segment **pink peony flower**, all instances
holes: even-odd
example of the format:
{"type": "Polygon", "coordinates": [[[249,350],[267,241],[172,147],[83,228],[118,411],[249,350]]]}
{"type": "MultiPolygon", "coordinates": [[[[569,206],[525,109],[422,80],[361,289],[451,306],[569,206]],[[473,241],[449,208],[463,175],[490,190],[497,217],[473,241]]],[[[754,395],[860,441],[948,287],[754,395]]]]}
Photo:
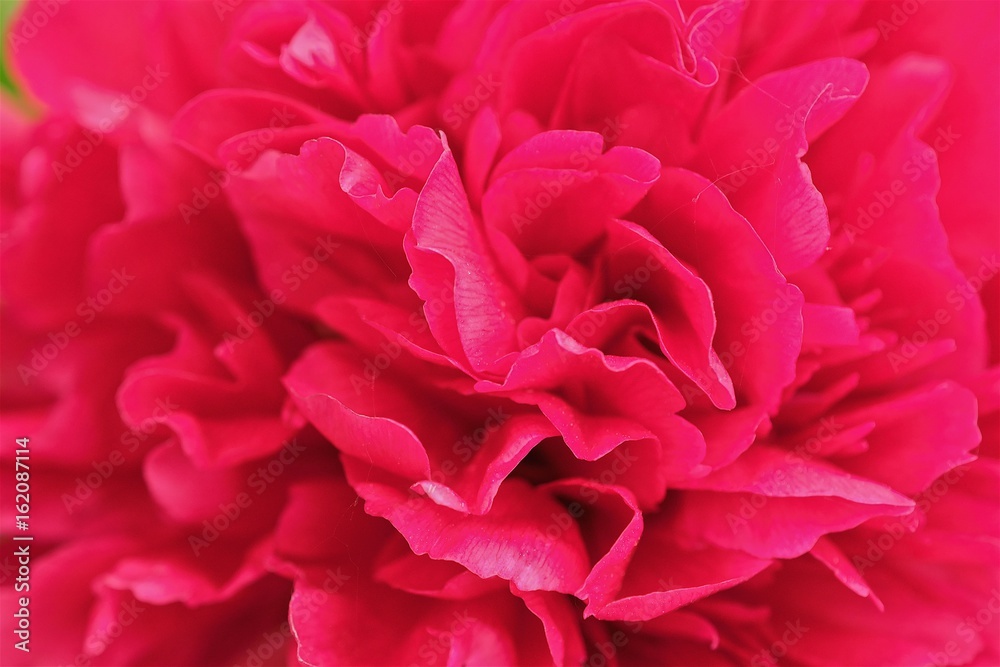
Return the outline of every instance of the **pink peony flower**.
{"type": "Polygon", "coordinates": [[[511,2],[115,2],[76,2],[26,2],[8,31],[9,53],[33,101],[2,100],[2,209],[3,535],[15,554],[2,562],[2,664],[49,665],[503,665],[992,665],[1000,661],[1000,312],[998,308],[998,6],[987,3],[579,0],[511,2]],[[24,447],[30,451],[30,474],[17,476],[24,447]]]}

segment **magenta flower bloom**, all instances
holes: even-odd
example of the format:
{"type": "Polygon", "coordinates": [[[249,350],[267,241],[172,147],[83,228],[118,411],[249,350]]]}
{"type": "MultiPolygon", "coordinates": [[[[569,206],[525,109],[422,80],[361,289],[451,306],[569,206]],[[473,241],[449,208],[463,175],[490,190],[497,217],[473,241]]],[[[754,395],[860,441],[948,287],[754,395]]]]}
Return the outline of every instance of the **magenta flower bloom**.
{"type": "Polygon", "coordinates": [[[42,0],[24,3],[7,32],[8,55],[29,97],[2,100],[2,302],[2,664],[16,665],[834,665],[995,665],[1000,663],[1000,209],[999,5],[944,1],[528,0],[507,2],[217,0],[201,2],[42,0]]]}

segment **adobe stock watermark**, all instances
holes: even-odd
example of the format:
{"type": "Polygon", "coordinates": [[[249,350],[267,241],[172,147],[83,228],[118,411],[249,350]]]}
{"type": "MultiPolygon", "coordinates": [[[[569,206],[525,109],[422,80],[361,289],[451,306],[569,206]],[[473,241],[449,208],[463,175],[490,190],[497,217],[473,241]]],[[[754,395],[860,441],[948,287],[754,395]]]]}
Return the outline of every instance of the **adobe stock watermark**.
{"type": "MultiPolygon", "coordinates": [[[[430,639],[426,640],[417,651],[417,656],[422,660],[422,664],[427,665],[441,664],[441,658],[447,656],[453,641],[466,633],[475,626],[475,620],[467,610],[453,611],[448,626],[444,629],[429,629],[429,633],[435,635],[430,639]]],[[[410,667],[418,667],[421,663],[413,662],[410,667]]]]}
{"type": "Polygon", "coordinates": [[[761,146],[745,149],[746,160],[738,164],[732,164],[726,172],[718,179],[714,183],[727,198],[731,197],[737,190],[741,188],[760,170],[775,163],[774,156],[780,148],[777,137],[768,137],[761,146]]]}
{"type": "MultiPolygon", "coordinates": [[[[324,606],[331,596],[340,592],[352,577],[344,572],[339,566],[336,570],[328,569],[324,572],[326,576],[319,588],[311,589],[306,593],[300,594],[295,608],[297,622],[305,622],[324,606]]],[[[262,667],[273,664],[273,660],[293,636],[291,624],[286,620],[274,631],[265,631],[256,646],[246,650],[246,659],[234,667],[262,667]]]]}
{"type": "Polygon", "coordinates": [[[928,0],[904,0],[901,2],[897,2],[892,5],[892,10],[888,19],[879,19],[875,26],[878,30],[883,41],[887,41],[892,33],[899,31],[921,8],[928,0]]]}
{"type": "Polygon", "coordinates": [[[72,340],[77,337],[105,311],[115,298],[127,289],[136,278],[130,274],[125,266],[118,270],[114,270],[106,286],[77,304],[75,311],[80,320],[71,319],[60,329],[47,333],[49,342],[33,348],[27,363],[22,363],[17,366],[18,375],[25,386],[47,369],[52,362],[67,348],[72,340]]]}
{"type": "MultiPolygon", "coordinates": [[[[510,419],[511,415],[504,412],[503,406],[489,408],[481,426],[454,442],[452,448],[452,455],[464,464],[469,463],[491,437],[510,419]]],[[[439,465],[436,470],[431,470],[430,481],[446,485],[448,479],[458,474],[459,468],[453,458],[448,458],[439,465]]]]}
{"type": "Polygon", "coordinates": [[[400,344],[391,340],[383,340],[379,345],[380,352],[371,357],[367,357],[363,362],[362,374],[352,373],[350,377],[351,385],[359,396],[363,391],[372,389],[375,382],[381,375],[401,355],[402,349],[400,344]]]}
{"type": "MultiPolygon", "coordinates": [[[[192,196],[189,201],[178,204],[178,211],[186,225],[206,210],[212,202],[222,194],[232,181],[233,177],[237,176],[243,172],[243,166],[235,159],[231,159],[220,169],[210,170],[208,181],[201,186],[192,188],[192,196]]],[[[277,131],[289,127],[298,117],[285,107],[273,109],[267,125],[243,138],[236,148],[237,154],[244,158],[248,164],[253,163],[277,138],[277,131]]]]}
{"type": "Polygon", "coordinates": [[[917,328],[908,335],[902,336],[899,348],[888,351],[887,358],[893,371],[897,373],[917,357],[920,351],[929,345],[941,333],[941,327],[951,322],[953,315],[964,308],[971,301],[978,300],[980,294],[987,284],[1000,273],[1000,258],[995,254],[989,257],[981,257],[981,261],[976,271],[968,275],[946,294],[946,302],[951,309],[938,308],[931,318],[917,320],[917,328]]]}
{"type": "Polygon", "coordinates": [[[884,558],[885,554],[904,538],[915,531],[919,524],[919,513],[927,514],[961,479],[970,467],[968,463],[958,465],[950,464],[954,467],[934,481],[932,485],[914,498],[917,511],[893,519],[885,524],[884,528],[878,536],[867,541],[865,554],[855,554],[851,556],[851,561],[860,574],[874,566],[884,558]]]}
{"type": "MultiPolygon", "coordinates": [[[[790,474],[779,468],[764,478],[761,485],[765,493],[756,493],[744,494],[737,512],[728,512],[726,516],[727,524],[733,533],[746,528],[748,524],[768,502],[770,498],[790,489],[791,483],[790,474]]],[[[785,460],[790,463],[803,463],[814,458],[822,448],[823,444],[831,441],[846,427],[831,416],[822,419],[816,433],[805,441],[786,453],[785,460]]]]}
{"type": "Polygon", "coordinates": [[[18,569],[17,563],[11,560],[10,555],[5,555],[2,562],[0,565],[0,585],[5,584],[17,573],[18,569]]]}
{"type": "Polygon", "coordinates": [[[955,626],[954,634],[958,636],[958,640],[951,640],[946,643],[942,651],[928,652],[929,663],[939,667],[956,664],[953,659],[963,651],[963,645],[972,645],[985,629],[991,626],[996,626],[1000,615],[1000,589],[993,588],[988,602],[973,615],[966,617],[955,626]]]}
{"type": "Polygon", "coordinates": [[[628,126],[617,118],[605,118],[601,129],[597,133],[603,138],[603,145],[599,147],[595,146],[576,150],[569,156],[569,163],[574,169],[560,169],[557,178],[543,180],[538,191],[524,199],[521,210],[510,215],[515,232],[522,233],[525,227],[532,224],[563,195],[566,189],[581,181],[588,182],[595,176],[587,170],[604,154],[604,146],[611,145],[620,138],[628,126]]]}
{"type": "MultiPolygon", "coordinates": [[[[575,500],[568,503],[563,511],[553,512],[550,516],[551,521],[541,535],[535,536],[541,548],[556,542],[585,515],[589,507],[594,507],[602,494],[586,483],[578,486],[578,493],[583,502],[575,500]]],[[[599,460],[607,466],[598,475],[590,477],[590,481],[611,487],[639,461],[639,457],[632,455],[628,445],[617,447],[599,460]]]]}
{"type": "Polygon", "coordinates": [[[17,55],[22,47],[39,34],[70,0],[43,0],[29,6],[32,11],[26,11],[16,30],[8,31],[8,43],[12,54],[17,55]]]}
{"type": "Polygon", "coordinates": [[[857,237],[870,230],[879,219],[883,217],[922,175],[937,163],[937,156],[948,151],[961,137],[950,125],[945,128],[938,128],[930,145],[926,146],[921,152],[905,161],[902,166],[902,172],[905,178],[896,178],[889,184],[888,189],[875,191],[867,205],[859,206],[855,220],[844,225],[843,230],[849,242],[853,243],[857,237]]]}
{"type": "Polygon", "coordinates": [[[567,326],[565,330],[567,334],[579,342],[588,340],[607,323],[608,317],[604,311],[596,311],[593,309],[586,311],[584,318],[576,318],[567,326]]]}
{"type": "Polygon", "coordinates": [[[415,174],[416,170],[432,159],[436,160],[442,152],[444,147],[438,135],[432,137],[422,132],[415,141],[416,146],[405,155],[402,165],[395,169],[386,169],[382,171],[382,175],[388,186],[394,190],[396,190],[415,174]]]}
{"type": "Polygon", "coordinates": [[[653,275],[665,267],[654,255],[650,254],[642,264],[616,282],[613,288],[614,292],[623,299],[632,299],[636,293],[640,290],[651,280],[653,275]]]}
{"type": "Polygon", "coordinates": [[[820,424],[813,435],[787,452],[785,456],[786,463],[802,463],[814,459],[821,450],[823,445],[833,440],[834,437],[844,430],[845,426],[837,421],[835,416],[831,417],[825,417],[820,420],[820,424]]]}
{"type": "MultiPolygon", "coordinates": [[[[503,406],[496,406],[488,409],[481,426],[454,442],[452,448],[452,456],[444,460],[430,472],[429,481],[439,484],[447,485],[450,479],[460,472],[456,459],[464,463],[470,462],[475,455],[512,416],[504,412],[503,406]]],[[[407,501],[401,505],[400,509],[408,515],[412,515],[425,500],[425,495],[411,487],[408,492],[407,501]]]]}
{"type": "Polygon", "coordinates": [[[159,87],[169,75],[160,65],[146,67],[145,74],[140,83],[135,86],[127,93],[119,95],[110,103],[108,115],[98,121],[96,130],[87,128],[81,130],[84,138],[73,144],[66,147],[63,159],[52,162],[52,168],[58,182],[61,182],[90,156],[104,140],[106,135],[113,131],[128,118],[130,114],[144,102],[152,91],[159,87]]]}
{"type": "MultiPolygon", "coordinates": [[[[652,254],[648,254],[642,263],[616,281],[613,286],[613,291],[623,299],[633,299],[649,282],[656,273],[664,268],[664,264],[652,254]]],[[[581,317],[574,318],[566,327],[565,332],[576,341],[581,343],[588,340],[598,332],[608,321],[608,317],[605,311],[590,309],[581,317]]],[[[571,354],[569,350],[560,345],[556,348],[561,360],[565,361],[571,354]]]]}
{"type": "Polygon", "coordinates": [[[304,446],[298,444],[294,438],[283,444],[280,450],[265,464],[261,465],[247,477],[245,484],[248,490],[239,492],[231,502],[225,502],[218,505],[219,511],[213,517],[202,521],[201,533],[188,535],[188,544],[197,557],[243,516],[244,512],[251,506],[256,498],[264,494],[306,450],[304,446]]]}
{"type": "Polygon", "coordinates": [[[775,157],[784,142],[789,139],[797,128],[803,126],[808,115],[822,96],[826,94],[827,86],[813,86],[806,101],[778,118],[773,125],[773,133],[757,145],[747,148],[744,152],[746,158],[740,162],[731,164],[725,172],[714,180],[713,184],[728,198],[748,183],[750,178],[766,167],[771,166],[776,162],[775,157]]]}
{"type": "Polygon", "coordinates": [[[220,21],[224,20],[227,15],[235,11],[239,7],[244,4],[244,0],[213,0],[212,5],[217,17],[220,21]]]}
{"type": "Polygon", "coordinates": [[[73,492],[64,492],[60,497],[68,514],[72,515],[126,462],[127,454],[133,454],[168,417],[181,408],[168,397],[156,399],[151,415],[132,428],[122,433],[120,437],[121,448],[112,449],[108,455],[97,461],[92,462],[93,471],[76,477],[73,492]]]}
{"type": "Polygon", "coordinates": [[[369,10],[370,19],[362,25],[355,24],[352,28],[350,41],[340,42],[340,50],[346,62],[351,63],[356,57],[361,56],[371,41],[381,33],[392,20],[403,11],[403,0],[389,0],[385,5],[377,10],[373,9],[369,10]]]}
{"type": "Polygon", "coordinates": [[[750,667],[777,667],[779,660],[787,655],[791,647],[795,646],[810,629],[802,624],[801,618],[794,622],[786,621],[783,634],[768,646],[755,654],[750,661],[750,667]]]}
{"type": "MultiPolygon", "coordinates": [[[[595,641],[594,646],[594,651],[588,655],[587,660],[583,663],[583,667],[608,667],[613,664],[617,664],[616,657],[630,642],[633,637],[638,635],[643,629],[648,621],[625,621],[619,623],[623,628],[614,630],[608,634],[608,641],[595,641]]],[[[672,576],[665,580],[661,577],[658,581],[656,592],[663,592],[676,589],[677,587],[672,576]]]]}
{"type": "Polygon", "coordinates": [[[452,104],[443,114],[443,120],[452,131],[457,130],[466,122],[486,103],[491,99],[502,83],[491,73],[487,75],[480,75],[477,79],[473,91],[461,100],[452,104]]]}
{"type": "Polygon", "coordinates": [[[580,7],[588,0],[561,0],[554,10],[550,8],[545,11],[544,16],[550,27],[553,27],[563,19],[577,12],[580,7]]]}
{"type": "Polygon", "coordinates": [[[422,305],[410,313],[407,319],[407,326],[403,331],[395,332],[395,340],[384,339],[379,345],[380,351],[364,360],[362,374],[352,373],[350,380],[356,394],[360,395],[363,391],[371,389],[376,381],[402,353],[402,341],[411,342],[419,335],[426,333],[430,327],[427,316],[435,317],[441,315],[447,307],[454,304],[454,290],[446,284],[437,295],[431,297],[422,305]]]}
{"type": "MultiPolygon", "coordinates": [[[[796,302],[801,292],[792,284],[788,283],[776,291],[769,305],[741,325],[740,330],[741,337],[731,342],[726,349],[716,350],[723,368],[728,371],[738,360],[746,355],[750,346],[760,340],[796,302]]],[[[685,382],[679,389],[688,403],[703,393],[694,384],[685,382]]],[[[697,369],[692,379],[704,385],[712,382],[703,370],[697,369]]]]}
{"type": "Polygon", "coordinates": [[[731,5],[724,5],[717,11],[713,11],[692,29],[690,39],[690,45],[703,52],[715,47],[715,42],[724,32],[727,27],[735,23],[742,16],[734,11],[731,5]]]}
{"type": "Polygon", "coordinates": [[[118,612],[110,623],[100,629],[95,633],[87,637],[85,645],[85,652],[78,654],[72,664],[76,667],[88,667],[94,658],[100,657],[124,632],[130,626],[148,609],[134,599],[120,605],[118,612]]]}
{"type": "Polygon", "coordinates": [[[332,234],[325,237],[317,237],[311,253],[284,271],[281,277],[281,281],[285,288],[274,288],[265,298],[254,300],[248,313],[236,317],[236,326],[233,332],[227,331],[223,333],[223,341],[230,353],[236,346],[246,341],[272,316],[277,312],[279,307],[287,301],[289,295],[297,290],[319,270],[320,266],[332,258],[336,249],[341,247],[341,243],[333,241],[332,234]]]}

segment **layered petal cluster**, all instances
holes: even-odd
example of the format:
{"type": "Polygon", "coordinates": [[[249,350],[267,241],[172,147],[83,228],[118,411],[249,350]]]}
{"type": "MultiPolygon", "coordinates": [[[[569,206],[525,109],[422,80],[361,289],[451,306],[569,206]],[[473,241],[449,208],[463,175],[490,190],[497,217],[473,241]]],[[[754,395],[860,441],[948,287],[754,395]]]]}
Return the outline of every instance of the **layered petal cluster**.
{"type": "Polygon", "coordinates": [[[15,526],[15,439],[30,439],[30,584],[4,563],[2,634],[17,637],[19,596],[31,596],[30,651],[2,645],[3,664],[584,665],[990,665],[1000,661],[1000,381],[998,147],[996,6],[987,4],[662,0],[295,2],[162,2],[27,2],[10,28],[8,50],[33,99],[2,102],[2,217],[2,533],[15,526]]]}

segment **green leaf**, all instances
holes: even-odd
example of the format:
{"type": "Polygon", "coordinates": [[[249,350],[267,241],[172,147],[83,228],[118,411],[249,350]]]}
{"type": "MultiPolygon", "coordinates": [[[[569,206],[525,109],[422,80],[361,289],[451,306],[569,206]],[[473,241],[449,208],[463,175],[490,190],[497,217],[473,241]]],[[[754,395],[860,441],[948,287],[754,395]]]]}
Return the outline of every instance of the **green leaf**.
{"type": "Polygon", "coordinates": [[[20,99],[20,93],[11,77],[8,62],[8,31],[12,17],[19,4],[19,0],[0,0],[0,33],[3,37],[3,43],[0,47],[0,88],[6,95],[15,99],[20,99]]]}

